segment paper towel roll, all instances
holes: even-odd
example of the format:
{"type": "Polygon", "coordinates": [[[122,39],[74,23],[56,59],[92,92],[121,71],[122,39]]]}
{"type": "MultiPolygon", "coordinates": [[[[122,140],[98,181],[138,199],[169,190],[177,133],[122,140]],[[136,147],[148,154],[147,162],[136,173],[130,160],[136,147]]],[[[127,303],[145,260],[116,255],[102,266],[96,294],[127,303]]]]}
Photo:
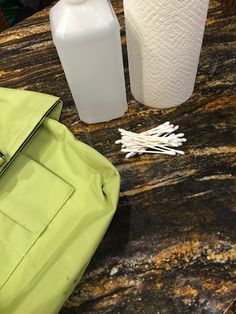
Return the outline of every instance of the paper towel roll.
{"type": "Polygon", "coordinates": [[[194,87],[203,37],[208,8],[209,0],[124,0],[129,64],[131,87],[132,92],[136,100],[147,105],[162,108],[176,106],[186,101],[192,94],[194,87]]]}

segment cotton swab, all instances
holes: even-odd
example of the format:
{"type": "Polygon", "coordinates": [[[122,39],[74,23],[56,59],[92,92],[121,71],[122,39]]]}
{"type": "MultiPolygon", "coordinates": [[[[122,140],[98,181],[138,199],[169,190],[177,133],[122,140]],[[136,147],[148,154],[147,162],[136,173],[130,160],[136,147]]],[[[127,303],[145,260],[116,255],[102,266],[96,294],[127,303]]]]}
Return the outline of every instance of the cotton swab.
{"type": "Polygon", "coordinates": [[[184,133],[175,134],[174,132],[178,130],[179,126],[175,126],[169,122],[167,122],[154,128],[138,134],[138,133],[133,132],[122,129],[118,129],[121,135],[121,139],[114,143],[122,145],[122,152],[126,153],[126,158],[134,157],[137,154],[149,153],[147,154],[164,154],[172,156],[178,155],[184,155],[184,151],[174,149],[180,146],[187,141],[185,137],[184,133]]]}

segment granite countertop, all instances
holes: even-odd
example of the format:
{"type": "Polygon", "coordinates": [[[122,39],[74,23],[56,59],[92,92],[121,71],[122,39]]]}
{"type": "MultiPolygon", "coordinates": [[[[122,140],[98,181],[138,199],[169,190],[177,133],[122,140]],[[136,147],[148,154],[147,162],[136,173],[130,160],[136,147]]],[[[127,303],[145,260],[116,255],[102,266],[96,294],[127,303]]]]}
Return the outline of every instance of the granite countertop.
{"type": "MultiPolygon", "coordinates": [[[[82,280],[62,309],[60,314],[91,313],[151,313],[205,313],[214,314],[223,313],[233,301],[236,296],[236,186],[235,176],[236,156],[236,109],[236,61],[235,57],[236,35],[236,12],[224,10],[220,2],[214,0],[210,1],[210,8],[195,90],[191,99],[179,107],[171,109],[161,110],[150,108],[137,103],[132,97],[129,87],[123,9],[121,0],[112,1],[122,27],[122,39],[129,106],[129,110],[124,117],[110,122],[94,125],[86,125],[79,119],[51,38],[47,9],[0,34],[0,86],[35,90],[60,96],[65,101],[61,121],[74,133],[76,137],[92,146],[107,157],[119,170],[122,178],[120,199],[117,212],[109,229],[82,280]],[[180,125],[180,130],[185,133],[188,140],[184,147],[186,155],[182,157],[157,156],[143,155],[126,160],[120,151],[120,147],[113,143],[119,138],[118,127],[140,131],[153,127],[166,121],[180,125]]],[[[227,313],[235,313],[235,308],[227,313]]]]}

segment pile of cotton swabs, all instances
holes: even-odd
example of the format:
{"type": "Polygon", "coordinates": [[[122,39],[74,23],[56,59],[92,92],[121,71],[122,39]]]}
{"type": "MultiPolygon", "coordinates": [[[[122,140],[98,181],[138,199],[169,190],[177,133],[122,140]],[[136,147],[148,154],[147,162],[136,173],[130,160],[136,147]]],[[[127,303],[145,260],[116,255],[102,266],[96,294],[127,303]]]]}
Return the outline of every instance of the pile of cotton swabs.
{"type": "Polygon", "coordinates": [[[126,153],[126,158],[134,157],[137,154],[149,153],[147,154],[164,154],[174,156],[178,154],[184,155],[183,151],[175,149],[180,146],[187,141],[183,133],[175,134],[174,132],[178,130],[180,126],[175,126],[169,122],[163,124],[152,129],[138,134],[133,132],[127,131],[123,129],[118,129],[121,134],[121,139],[114,143],[122,145],[122,152],[126,153]]]}

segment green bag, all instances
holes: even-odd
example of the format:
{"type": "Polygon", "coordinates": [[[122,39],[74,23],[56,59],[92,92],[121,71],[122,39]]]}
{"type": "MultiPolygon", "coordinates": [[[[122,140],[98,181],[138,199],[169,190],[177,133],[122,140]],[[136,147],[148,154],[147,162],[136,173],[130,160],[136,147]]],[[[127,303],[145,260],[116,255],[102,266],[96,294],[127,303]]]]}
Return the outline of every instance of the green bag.
{"type": "Polygon", "coordinates": [[[117,205],[120,183],[120,178],[117,171],[106,158],[88,146],[76,140],[66,127],[57,121],[61,112],[62,102],[56,97],[38,93],[10,89],[0,88],[0,242],[0,314],[49,314],[58,312],[80,279],[103,236],[113,216],[117,205]]]}

